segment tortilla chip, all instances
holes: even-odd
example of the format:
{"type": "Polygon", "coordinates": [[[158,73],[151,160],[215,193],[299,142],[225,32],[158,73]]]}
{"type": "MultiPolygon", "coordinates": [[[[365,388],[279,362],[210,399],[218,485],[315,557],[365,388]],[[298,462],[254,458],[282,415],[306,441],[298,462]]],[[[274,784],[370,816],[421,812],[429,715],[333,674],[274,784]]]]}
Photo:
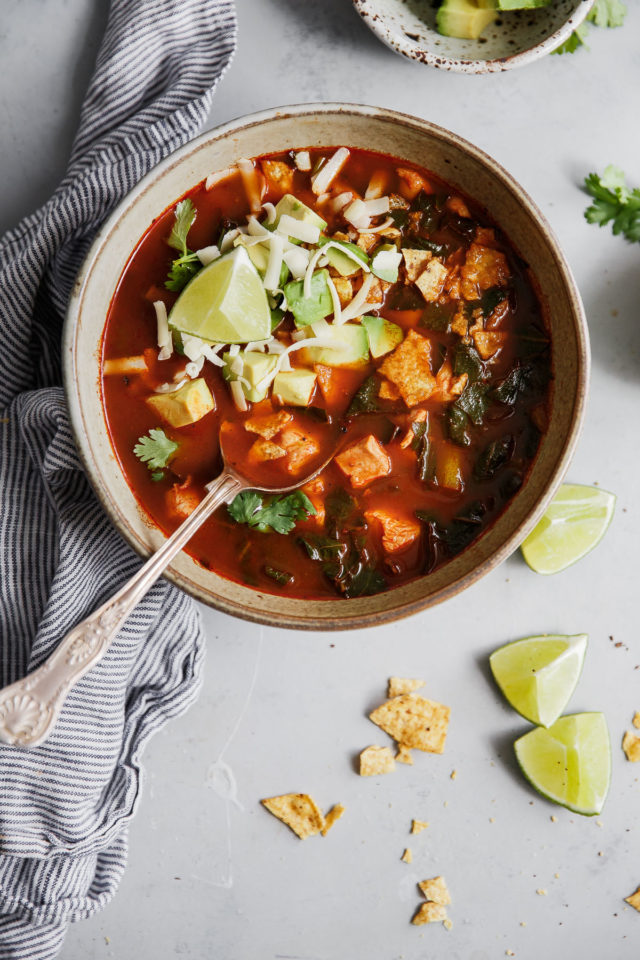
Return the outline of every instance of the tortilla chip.
{"type": "Polygon", "coordinates": [[[398,696],[411,693],[423,686],[425,681],[418,679],[394,677],[390,677],[388,683],[388,698],[392,698],[398,696]]]}
{"type": "Polygon", "coordinates": [[[395,762],[390,747],[385,747],[372,745],[363,750],[360,755],[360,768],[359,772],[361,776],[373,776],[392,772],[395,768],[395,762]]]}
{"type": "Polygon", "coordinates": [[[412,861],[412,853],[410,849],[406,848],[403,853],[401,859],[401,860],[409,865],[412,861]]]}
{"type": "Polygon", "coordinates": [[[428,827],[430,823],[414,819],[412,820],[411,833],[414,834],[418,834],[428,827]]]}
{"type": "Polygon", "coordinates": [[[629,903],[636,911],[640,912],[640,885],[635,892],[631,895],[629,897],[625,898],[625,902],[629,903]]]}
{"type": "Polygon", "coordinates": [[[324,826],[321,830],[322,837],[326,836],[329,831],[336,821],[341,818],[345,811],[345,808],[342,804],[338,803],[331,808],[326,815],[324,826]]]}
{"type": "Polygon", "coordinates": [[[627,731],[624,735],[622,743],[622,748],[630,762],[636,762],[640,761],[640,737],[634,735],[627,731]]]}
{"type": "Polygon", "coordinates": [[[403,763],[409,765],[413,765],[413,759],[411,753],[410,748],[402,744],[398,744],[398,750],[395,758],[399,763],[403,763]]]}
{"type": "Polygon", "coordinates": [[[445,881],[442,876],[438,876],[418,883],[418,887],[428,901],[444,906],[451,904],[451,898],[445,881]]]}
{"type": "Polygon", "coordinates": [[[407,694],[388,700],[370,714],[370,719],[400,744],[406,747],[418,749],[426,752],[443,753],[451,709],[439,703],[431,701],[416,695],[407,694]]]}
{"type": "Polygon", "coordinates": [[[640,712],[636,712],[633,717],[632,722],[633,726],[637,729],[640,729],[640,712]]]}
{"type": "Polygon", "coordinates": [[[289,827],[301,840],[321,832],[325,825],[325,818],[315,802],[309,795],[298,793],[272,797],[261,801],[265,808],[289,827]]]}
{"type": "Polygon", "coordinates": [[[442,905],[431,902],[426,902],[421,905],[411,921],[415,925],[422,925],[435,922],[444,922],[447,918],[446,908],[442,905]]]}

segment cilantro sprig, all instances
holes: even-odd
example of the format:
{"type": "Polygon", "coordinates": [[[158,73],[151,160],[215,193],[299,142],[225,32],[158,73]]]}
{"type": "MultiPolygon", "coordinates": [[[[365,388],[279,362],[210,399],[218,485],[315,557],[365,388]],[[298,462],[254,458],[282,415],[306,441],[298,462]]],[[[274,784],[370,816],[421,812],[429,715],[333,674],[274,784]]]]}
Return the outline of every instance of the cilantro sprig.
{"type": "Polygon", "coordinates": [[[195,252],[190,251],[187,245],[187,237],[197,215],[193,202],[188,198],[177,203],[174,211],[175,221],[167,241],[168,245],[179,252],[180,256],[173,260],[165,286],[175,292],[179,292],[201,268],[201,264],[195,252]]]}
{"type": "MultiPolygon", "coordinates": [[[[164,469],[171,458],[179,448],[179,444],[167,437],[163,430],[159,428],[150,428],[148,436],[140,437],[133,449],[134,454],[152,471],[159,471],[164,469]]],[[[155,480],[161,479],[154,473],[151,478],[155,480]]]]}
{"type": "Polygon", "coordinates": [[[626,185],[624,172],[615,165],[608,165],[602,176],[591,172],[585,179],[584,188],[594,201],[585,211],[584,216],[588,222],[602,227],[611,222],[614,235],[623,234],[629,242],[640,242],[640,188],[629,189],[626,185]]]}
{"type": "Polygon", "coordinates": [[[623,0],[596,0],[587,16],[586,21],[575,29],[565,42],[552,51],[553,54],[575,53],[581,46],[589,49],[586,39],[590,29],[587,23],[591,23],[596,26],[606,28],[615,28],[623,25],[627,12],[627,8],[623,0]]]}
{"type": "Polygon", "coordinates": [[[264,532],[288,533],[294,528],[297,521],[315,515],[317,511],[307,496],[299,490],[285,496],[265,498],[255,491],[248,490],[238,494],[228,506],[228,512],[236,522],[248,524],[251,528],[264,532]]]}

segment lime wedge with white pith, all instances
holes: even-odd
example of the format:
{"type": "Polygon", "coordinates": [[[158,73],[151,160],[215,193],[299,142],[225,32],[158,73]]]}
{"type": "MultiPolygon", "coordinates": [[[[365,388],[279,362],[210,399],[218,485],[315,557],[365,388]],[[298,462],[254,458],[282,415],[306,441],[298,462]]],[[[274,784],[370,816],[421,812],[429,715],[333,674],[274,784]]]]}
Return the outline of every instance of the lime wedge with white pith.
{"type": "Polygon", "coordinates": [[[172,329],[210,341],[226,343],[243,343],[268,339],[271,334],[271,316],[267,296],[262,281],[245,248],[240,245],[230,253],[214,261],[199,271],[183,290],[169,315],[169,324],[172,329]]]}
{"type": "Polygon", "coordinates": [[[598,544],[604,535],[611,521],[617,500],[614,494],[594,487],[579,485],[563,484],[538,524],[520,546],[526,563],[536,572],[545,575],[560,572],[582,558],[598,544]]]}
{"type": "Polygon", "coordinates": [[[581,673],[587,644],[587,635],[581,634],[576,636],[546,635],[527,638],[510,643],[496,650],[490,657],[490,664],[493,675],[504,696],[517,712],[530,721],[548,727],[557,720],[571,697],[581,673]]]}
{"type": "Polygon", "coordinates": [[[514,747],[517,759],[525,776],[536,790],[548,799],[580,814],[591,816],[601,813],[609,788],[611,764],[610,740],[606,720],[602,713],[591,712],[562,717],[549,729],[538,727],[516,741],[514,747]]]}

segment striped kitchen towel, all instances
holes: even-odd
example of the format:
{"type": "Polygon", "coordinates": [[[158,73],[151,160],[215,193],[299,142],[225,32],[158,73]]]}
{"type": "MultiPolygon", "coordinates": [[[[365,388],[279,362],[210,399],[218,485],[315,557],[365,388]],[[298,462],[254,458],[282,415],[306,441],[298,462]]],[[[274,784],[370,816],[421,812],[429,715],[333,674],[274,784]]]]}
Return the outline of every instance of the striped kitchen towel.
{"type": "MultiPolygon", "coordinates": [[[[112,527],[92,493],[75,452],[61,383],[60,346],[61,326],[72,284],[97,228],[118,201],[163,158],[194,136],[204,124],[213,93],[235,49],[236,25],[232,0],[112,0],[107,28],[85,103],[67,174],[50,201],[0,240],[0,685],[10,684],[38,666],[71,627],[102,603],[139,568],[140,561],[112,527]]],[[[60,949],[68,922],[91,916],[112,899],[125,866],[127,825],[140,795],[141,753],[150,735],[189,706],[199,690],[204,641],[193,601],[164,581],[157,583],[127,622],[107,655],[74,689],[48,742],[31,750],[0,745],[0,960],[52,958],[60,949]]]]}

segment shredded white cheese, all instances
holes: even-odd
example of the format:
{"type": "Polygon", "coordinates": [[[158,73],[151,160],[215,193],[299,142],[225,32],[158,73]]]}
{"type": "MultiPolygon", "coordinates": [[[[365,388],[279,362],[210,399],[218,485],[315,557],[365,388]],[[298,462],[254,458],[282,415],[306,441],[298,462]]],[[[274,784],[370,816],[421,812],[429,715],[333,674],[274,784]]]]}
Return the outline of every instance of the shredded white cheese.
{"type": "Polygon", "coordinates": [[[374,281],[374,276],[370,273],[364,279],[362,285],[354,297],[350,302],[342,311],[342,323],[354,319],[361,315],[364,306],[365,306],[368,293],[374,281]]]}
{"type": "Polygon", "coordinates": [[[305,172],[311,170],[311,159],[308,151],[300,151],[295,154],[294,159],[296,165],[298,169],[305,172]]]}
{"type": "Polygon", "coordinates": [[[375,199],[382,196],[386,187],[387,181],[387,176],[386,172],[382,170],[378,170],[373,173],[371,177],[365,193],[365,200],[375,199]]]}
{"type": "Polygon", "coordinates": [[[327,276],[327,282],[332,299],[334,320],[333,319],[334,324],[339,325],[343,322],[342,317],[342,310],[339,297],[334,283],[331,277],[327,276]]]}
{"type": "Polygon", "coordinates": [[[365,202],[357,198],[349,204],[344,211],[344,218],[353,225],[356,229],[361,230],[366,229],[369,223],[370,219],[365,202]]]}
{"type": "Polygon", "coordinates": [[[390,208],[390,200],[388,196],[384,196],[376,199],[370,199],[363,201],[364,206],[369,217],[374,217],[388,212],[390,208]]]}
{"type": "Polygon", "coordinates": [[[369,266],[356,254],[348,247],[338,241],[333,241],[329,240],[326,244],[316,250],[311,257],[305,274],[303,292],[305,299],[310,297],[311,291],[311,281],[313,273],[320,260],[326,253],[332,247],[339,250],[351,259],[365,272],[369,272],[369,266]]]}
{"type": "Polygon", "coordinates": [[[185,365],[185,372],[190,379],[195,379],[200,373],[205,361],[204,355],[202,355],[195,361],[191,361],[185,365]]]}
{"type": "Polygon", "coordinates": [[[310,256],[308,251],[303,247],[296,246],[293,249],[285,251],[283,257],[285,263],[296,281],[304,277],[309,261],[310,256]]]}
{"type": "Polygon", "coordinates": [[[245,412],[248,408],[247,402],[241,382],[238,380],[232,380],[229,384],[233,401],[237,409],[241,412],[245,412]]]}
{"type": "Polygon", "coordinates": [[[271,224],[275,222],[276,216],[276,209],[273,203],[267,202],[262,205],[262,209],[266,210],[266,216],[264,222],[266,224],[271,224]]]}
{"type": "Polygon", "coordinates": [[[344,147],[340,147],[324,165],[312,180],[312,190],[317,195],[325,193],[332,182],[337,175],[348,158],[350,154],[349,150],[344,147]]]}
{"type": "Polygon", "coordinates": [[[173,350],[173,340],[168,325],[166,306],[163,301],[159,300],[153,303],[156,315],[157,325],[157,344],[159,348],[158,360],[165,360],[172,356],[173,350]]]}
{"type": "Polygon", "coordinates": [[[154,393],[160,394],[164,394],[173,392],[178,390],[187,382],[187,378],[183,378],[178,382],[169,382],[161,384],[154,388],[154,393]]]}
{"type": "Polygon", "coordinates": [[[299,220],[287,214],[282,214],[276,228],[276,233],[299,240],[299,241],[315,245],[318,241],[320,236],[320,230],[317,225],[304,221],[299,220]]]}
{"type": "Polygon", "coordinates": [[[346,344],[329,337],[305,337],[305,339],[294,342],[288,346],[278,358],[277,362],[273,370],[262,378],[256,385],[256,389],[260,391],[267,389],[283,366],[290,353],[301,348],[312,347],[327,347],[339,349],[346,349],[346,344]]]}
{"type": "Polygon", "coordinates": [[[203,266],[207,266],[207,265],[220,257],[221,252],[217,245],[212,245],[202,248],[196,251],[197,256],[203,266]]]}
{"type": "Polygon", "coordinates": [[[284,244],[284,238],[277,236],[273,236],[270,245],[268,262],[263,281],[264,289],[272,291],[277,289],[283,260],[284,244]]]}
{"type": "Polygon", "coordinates": [[[225,233],[220,243],[220,249],[221,253],[227,252],[234,244],[235,239],[241,234],[240,228],[234,228],[225,233]]]}
{"type": "Polygon", "coordinates": [[[237,160],[237,165],[241,175],[244,187],[250,207],[253,213],[257,213],[261,211],[262,207],[261,196],[261,189],[259,181],[259,175],[252,162],[243,157],[237,160]]]}
{"type": "Polygon", "coordinates": [[[386,229],[394,223],[393,218],[389,217],[381,224],[376,227],[368,227],[367,230],[368,233],[378,233],[386,229]]]}
{"type": "Polygon", "coordinates": [[[332,201],[332,207],[335,212],[338,212],[342,209],[353,199],[354,195],[352,192],[344,192],[337,195],[332,201]]]}
{"type": "Polygon", "coordinates": [[[216,184],[237,172],[237,167],[233,166],[211,174],[206,178],[205,187],[207,191],[211,190],[216,184]]]}

